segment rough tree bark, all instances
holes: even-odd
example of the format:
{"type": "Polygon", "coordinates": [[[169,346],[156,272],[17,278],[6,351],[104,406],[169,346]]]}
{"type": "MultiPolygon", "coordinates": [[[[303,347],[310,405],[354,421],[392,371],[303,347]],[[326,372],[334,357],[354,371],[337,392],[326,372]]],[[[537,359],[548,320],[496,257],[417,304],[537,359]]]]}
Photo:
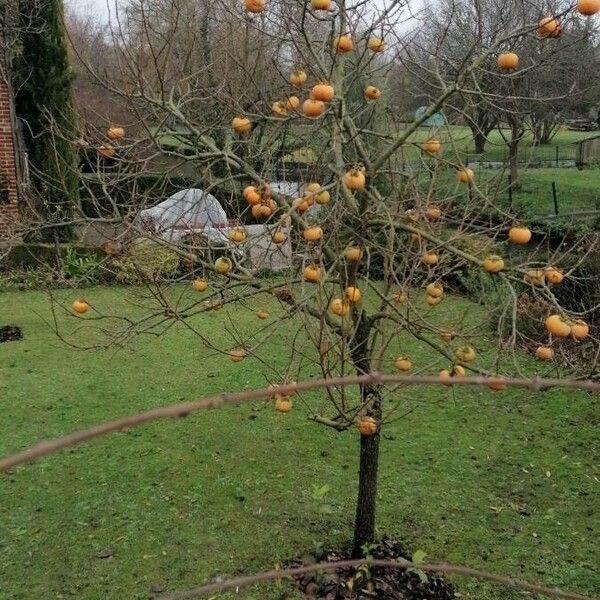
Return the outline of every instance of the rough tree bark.
{"type": "MultiPolygon", "coordinates": [[[[375,536],[375,526],[380,434],[378,429],[376,434],[369,436],[361,436],[360,444],[359,481],[353,541],[353,555],[359,557],[363,555],[363,547],[367,544],[373,543],[375,536]]],[[[370,338],[372,325],[365,312],[361,310],[356,328],[356,333],[354,338],[353,361],[358,374],[369,373],[371,365],[370,338]]],[[[367,414],[375,419],[379,423],[382,417],[381,401],[378,386],[370,385],[361,385],[360,390],[362,403],[367,405],[367,414]]]]}
{"type": "Polygon", "coordinates": [[[485,151],[485,146],[487,142],[487,137],[497,124],[497,118],[490,110],[482,109],[477,109],[469,117],[467,122],[472,134],[476,154],[483,154],[485,151]]]}
{"type": "Polygon", "coordinates": [[[487,137],[480,131],[476,131],[473,135],[474,144],[475,148],[475,154],[483,154],[485,151],[485,145],[487,141],[487,137]]]}
{"type": "Polygon", "coordinates": [[[519,180],[518,157],[518,148],[525,132],[522,117],[516,114],[510,114],[506,116],[510,131],[510,137],[507,142],[509,170],[511,178],[511,186],[513,190],[518,190],[522,186],[519,180]]]}
{"type": "MultiPolygon", "coordinates": [[[[360,459],[358,492],[353,542],[353,556],[357,557],[364,556],[363,547],[367,544],[373,543],[375,536],[375,524],[378,472],[380,435],[379,430],[374,436],[361,436],[360,445],[360,459]]],[[[381,412],[379,400],[375,398],[370,415],[377,419],[381,419],[381,412]]]]}

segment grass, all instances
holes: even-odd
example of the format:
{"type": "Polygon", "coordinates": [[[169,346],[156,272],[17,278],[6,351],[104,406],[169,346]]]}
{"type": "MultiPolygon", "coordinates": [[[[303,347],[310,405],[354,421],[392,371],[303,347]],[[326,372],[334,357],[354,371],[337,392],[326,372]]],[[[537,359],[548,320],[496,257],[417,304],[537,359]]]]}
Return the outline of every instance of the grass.
{"type": "MultiPolygon", "coordinates": [[[[503,134],[508,137],[508,132],[492,131],[488,136],[484,154],[480,155],[475,154],[473,138],[470,129],[464,126],[449,126],[441,128],[420,128],[411,139],[411,142],[419,144],[434,136],[442,141],[447,153],[458,153],[463,160],[480,161],[505,162],[507,155],[506,143],[503,134]]],[[[596,132],[583,132],[566,130],[558,133],[549,144],[538,146],[533,146],[533,137],[531,133],[526,133],[518,148],[519,161],[526,163],[534,163],[538,161],[555,161],[557,147],[560,160],[574,160],[576,155],[576,142],[599,134],[596,132]]],[[[421,153],[419,148],[412,146],[405,149],[405,160],[417,160],[421,153]]]]}
{"type": "Polygon", "coordinates": [[[522,187],[514,196],[514,207],[529,214],[541,215],[554,213],[554,205],[552,193],[552,182],[556,183],[559,214],[570,212],[600,210],[600,169],[587,169],[583,170],[567,169],[534,169],[525,172],[523,176],[522,187]]]}
{"type": "MultiPolygon", "coordinates": [[[[554,215],[554,204],[552,188],[552,181],[556,184],[559,214],[564,214],[600,210],[600,169],[540,168],[519,171],[521,187],[513,192],[513,211],[527,218],[554,215]]],[[[508,175],[506,171],[494,170],[476,170],[475,187],[487,198],[491,199],[497,207],[507,209],[509,205],[508,186],[508,175]]],[[[457,183],[455,171],[451,168],[441,172],[437,177],[438,197],[442,199],[454,197],[467,199],[467,190],[465,185],[457,183]]],[[[430,181],[427,173],[422,173],[419,178],[423,192],[429,189],[430,181]]]]}
{"type": "MultiPolygon", "coordinates": [[[[357,434],[352,431],[340,434],[307,422],[305,402],[314,410],[323,400],[316,394],[296,400],[294,412],[278,415],[268,403],[259,402],[192,415],[182,420],[157,423],[109,436],[16,469],[0,478],[0,598],[52,598],[119,599],[151,597],[150,588],[158,583],[169,591],[190,587],[214,577],[271,568],[290,557],[311,552],[318,543],[330,546],[347,542],[351,534],[357,474],[357,434]],[[313,485],[330,485],[330,514],[322,512],[311,491],[313,485]],[[97,557],[104,548],[112,551],[110,558],[97,557]]],[[[594,594],[600,587],[598,540],[597,415],[594,399],[584,393],[508,391],[494,395],[484,390],[420,388],[405,392],[405,403],[417,410],[387,427],[383,436],[378,521],[379,531],[405,540],[410,549],[423,549],[430,556],[594,594]]],[[[1,454],[5,455],[39,441],[105,420],[174,402],[263,385],[270,366],[284,366],[284,354],[275,343],[263,350],[264,364],[250,359],[236,365],[203,347],[189,330],[172,329],[160,338],[138,338],[122,350],[80,352],[62,344],[40,318],[49,316],[49,298],[39,291],[0,294],[2,322],[22,326],[25,340],[0,345],[0,404],[2,419],[1,454]]],[[[96,288],[85,291],[92,304],[115,313],[137,311],[128,301],[132,291],[121,288],[96,288]]],[[[461,598],[488,600],[521,598],[517,593],[473,581],[458,580],[461,598]]],[[[225,310],[196,317],[194,325],[226,346],[232,342],[223,328],[225,310]]],[[[234,596],[254,599],[298,597],[284,586],[256,588],[234,596]]],[[[446,299],[438,320],[468,308],[470,318],[482,313],[463,299],[446,299]]],[[[431,354],[422,343],[403,341],[415,365],[431,362],[431,354]]],[[[238,306],[230,313],[244,329],[256,328],[254,314],[238,306]]],[[[61,325],[71,330],[83,321],[59,316],[61,325]]],[[[56,294],[68,300],[74,293],[64,289],[56,294]]],[[[488,342],[481,338],[478,349],[485,351],[488,342]]]]}
{"type": "MultiPolygon", "coordinates": [[[[465,126],[451,125],[442,127],[422,127],[417,130],[399,153],[399,160],[409,161],[418,161],[422,154],[420,145],[431,137],[436,137],[442,141],[447,156],[458,154],[463,161],[480,161],[505,162],[507,155],[506,141],[503,136],[509,136],[508,132],[495,130],[489,133],[484,155],[475,154],[473,138],[470,129],[465,126]]],[[[576,143],[584,139],[597,136],[599,132],[585,132],[565,130],[557,133],[550,143],[539,146],[533,146],[533,135],[529,132],[525,134],[518,148],[519,162],[533,164],[539,161],[555,161],[558,153],[559,160],[576,160],[576,143]]],[[[300,162],[310,162],[321,153],[323,144],[327,141],[312,124],[308,127],[301,118],[292,128],[297,136],[303,136],[311,140],[310,147],[297,150],[286,156],[286,160],[294,160],[300,162]]],[[[161,133],[158,140],[163,144],[185,150],[187,146],[184,135],[161,133]]]]}
{"type": "MultiPolygon", "coordinates": [[[[519,147],[519,159],[521,163],[521,188],[513,195],[513,208],[526,218],[530,218],[555,214],[551,183],[556,181],[559,209],[560,213],[596,210],[600,205],[600,169],[589,169],[581,170],[560,167],[526,168],[538,161],[555,161],[557,148],[560,160],[573,160],[575,156],[575,142],[595,136],[598,132],[582,132],[565,130],[558,133],[549,144],[542,146],[532,146],[532,134],[526,134],[519,147]]],[[[480,156],[473,155],[471,130],[463,126],[451,126],[441,128],[421,128],[416,131],[411,140],[396,156],[399,169],[403,161],[419,161],[422,157],[420,145],[432,136],[438,137],[444,144],[443,158],[450,160],[457,156],[464,162],[480,160],[506,162],[506,147],[500,131],[490,132],[485,154],[480,156]]],[[[482,186],[486,193],[488,185],[494,195],[498,193],[498,181],[500,181],[500,192],[498,198],[501,205],[508,206],[507,172],[494,169],[478,170],[477,186],[482,186]]],[[[315,161],[319,152],[317,148],[325,141],[311,129],[313,147],[298,148],[284,158],[293,162],[309,164],[315,161]]],[[[450,170],[447,176],[442,176],[443,187],[457,190],[454,172],[450,170]]],[[[164,134],[164,141],[174,144],[177,138],[164,134]]],[[[427,180],[427,174],[423,173],[423,178],[427,180]]]]}

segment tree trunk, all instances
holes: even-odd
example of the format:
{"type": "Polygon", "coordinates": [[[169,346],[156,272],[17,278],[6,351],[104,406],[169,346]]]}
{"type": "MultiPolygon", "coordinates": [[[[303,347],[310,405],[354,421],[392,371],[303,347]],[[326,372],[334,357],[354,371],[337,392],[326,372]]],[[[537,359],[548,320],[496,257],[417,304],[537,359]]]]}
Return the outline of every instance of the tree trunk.
{"type": "MultiPolygon", "coordinates": [[[[361,436],[360,445],[359,480],[353,543],[353,556],[358,557],[363,556],[362,548],[367,544],[373,543],[375,539],[375,526],[380,434],[379,429],[373,436],[361,436]]],[[[356,325],[352,358],[358,374],[369,373],[371,366],[369,341],[370,341],[371,324],[365,312],[361,311],[356,325]]],[[[367,414],[380,423],[382,416],[381,398],[378,386],[368,385],[360,385],[361,400],[367,407],[367,414]]]]}
{"type": "Polygon", "coordinates": [[[559,120],[554,115],[545,119],[542,124],[542,132],[540,140],[540,144],[545,145],[550,143],[556,134],[559,128],[559,120]]]}
{"type": "Polygon", "coordinates": [[[518,115],[507,114],[507,119],[510,129],[510,138],[506,141],[508,149],[508,157],[509,171],[511,178],[511,187],[513,190],[517,190],[521,188],[521,184],[519,180],[518,159],[518,153],[519,145],[525,133],[523,122],[518,115]]]}
{"type": "Polygon", "coordinates": [[[468,119],[467,125],[469,126],[475,147],[475,154],[484,154],[487,141],[487,137],[497,124],[498,119],[489,109],[480,107],[476,109],[468,119]]]}
{"type": "Polygon", "coordinates": [[[480,131],[478,131],[473,134],[473,138],[475,146],[475,154],[483,154],[485,151],[485,147],[487,139],[484,133],[480,131]]]}
{"type": "Polygon", "coordinates": [[[542,133],[539,139],[539,145],[548,145],[550,142],[552,138],[552,130],[549,128],[544,128],[542,133]]]}
{"type": "Polygon", "coordinates": [[[535,121],[532,128],[533,132],[533,136],[532,145],[534,146],[538,146],[543,144],[543,123],[540,121],[535,121]]]}
{"type": "Polygon", "coordinates": [[[375,525],[378,469],[380,436],[379,431],[374,436],[361,436],[360,443],[359,485],[354,528],[353,551],[353,557],[364,557],[363,546],[373,543],[375,536],[375,525]]]}

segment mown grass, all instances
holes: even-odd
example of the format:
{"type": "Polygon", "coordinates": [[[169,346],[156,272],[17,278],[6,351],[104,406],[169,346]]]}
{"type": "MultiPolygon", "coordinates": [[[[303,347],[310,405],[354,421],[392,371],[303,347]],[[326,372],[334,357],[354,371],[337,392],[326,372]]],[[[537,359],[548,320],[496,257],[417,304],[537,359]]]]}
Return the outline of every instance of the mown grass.
{"type": "MultiPolygon", "coordinates": [[[[432,137],[436,137],[444,144],[445,152],[460,156],[461,160],[502,162],[506,161],[507,155],[506,140],[510,137],[509,132],[495,130],[489,133],[484,154],[475,154],[474,144],[472,134],[468,127],[455,125],[437,128],[421,127],[410,139],[411,144],[406,146],[404,150],[405,160],[417,160],[421,153],[421,149],[417,145],[432,137]]],[[[565,130],[560,132],[547,144],[534,146],[532,133],[526,133],[518,147],[519,162],[534,164],[537,161],[555,161],[558,147],[559,160],[574,160],[576,155],[576,142],[595,136],[599,132],[582,132],[565,130]]]]}
{"type": "MultiPolygon", "coordinates": [[[[454,155],[464,161],[505,162],[507,158],[507,147],[506,142],[510,136],[509,132],[504,130],[495,130],[489,133],[484,154],[476,154],[472,134],[467,126],[449,125],[440,127],[420,127],[396,155],[399,161],[413,162],[419,160],[422,154],[421,145],[431,137],[436,137],[442,142],[447,156],[454,155]]],[[[584,139],[597,136],[599,132],[584,132],[565,130],[558,132],[548,144],[533,146],[533,135],[527,131],[518,147],[519,162],[534,164],[540,161],[555,161],[558,155],[558,160],[576,160],[576,143],[584,139]]],[[[300,119],[290,127],[296,136],[303,136],[311,142],[306,148],[297,150],[286,156],[285,160],[301,162],[310,162],[320,155],[328,139],[315,123],[307,124],[300,119]]],[[[187,148],[186,136],[164,133],[159,136],[160,143],[182,149],[187,148]]],[[[376,146],[382,145],[376,140],[376,146]]]]}
{"type": "Polygon", "coordinates": [[[541,215],[554,214],[554,204],[552,190],[552,183],[556,183],[558,209],[560,214],[581,211],[600,210],[600,169],[587,169],[583,170],[569,169],[531,169],[523,174],[521,189],[514,194],[513,205],[516,209],[521,210],[529,214],[541,215]]]}
{"type": "MultiPolygon", "coordinates": [[[[353,431],[339,434],[306,421],[307,412],[325,404],[319,393],[296,400],[292,414],[278,415],[267,401],[211,411],[112,435],[13,470],[0,478],[0,597],[15,599],[48,598],[122,599],[151,597],[155,583],[170,591],[188,587],[215,577],[268,569],[293,556],[311,552],[316,545],[335,546],[350,540],[357,476],[357,434],[353,431]],[[312,485],[329,485],[331,514],[323,513],[311,493],[312,485]],[[113,554],[107,558],[97,557],[106,548],[113,554]]],[[[415,388],[399,391],[411,414],[387,426],[383,436],[378,519],[378,531],[404,540],[411,549],[424,549],[430,556],[595,594],[600,588],[598,539],[597,400],[586,394],[560,391],[539,393],[517,390],[493,394],[483,389],[415,388]]],[[[261,350],[262,364],[253,358],[234,365],[220,354],[205,349],[188,329],[174,328],[161,337],[136,338],[121,350],[77,351],[62,344],[40,318],[50,318],[48,297],[39,291],[0,294],[1,322],[22,326],[25,340],[0,345],[1,454],[5,455],[46,438],[61,435],[96,422],[179,401],[264,385],[270,365],[284,366],[286,353],[274,339],[261,350]]],[[[223,327],[228,315],[246,330],[257,328],[253,311],[237,307],[196,317],[193,324],[225,348],[233,342],[223,327]]],[[[132,289],[92,288],[84,293],[95,306],[113,314],[137,312],[131,303],[132,289]]],[[[462,598],[482,600],[521,598],[517,593],[473,581],[457,580],[462,598]]],[[[442,323],[468,308],[470,320],[483,316],[480,310],[464,300],[447,298],[434,313],[442,323]]],[[[245,591],[235,596],[256,599],[297,597],[285,584],[245,591]]],[[[434,358],[424,343],[400,340],[416,365],[431,364],[434,358]]],[[[60,326],[72,331],[85,320],[58,315],[60,326]]],[[[484,332],[476,344],[484,356],[491,343],[484,332]]],[[[93,341],[96,334],[84,329],[76,335],[93,341]]],[[[278,310],[272,299],[263,299],[274,316],[278,310]]],[[[56,295],[69,300],[74,292],[62,289],[56,295]]],[[[307,376],[317,375],[316,368],[307,367],[307,376]]]]}
{"type": "MultiPolygon", "coordinates": [[[[525,219],[555,215],[555,210],[552,183],[556,185],[557,202],[559,215],[568,215],[572,213],[596,211],[600,209],[600,169],[540,168],[538,169],[521,169],[519,173],[519,187],[513,191],[512,212],[522,215],[525,219]]],[[[476,176],[474,184],[476,190],[475,197],[484,197],[492,201],[496,206],[505,210],[509,210],[508,174],[506,170],[475,169],[476,176]]],[[[442,200],[449,198],[456,198],[472,204],[468,199],[468,191],[465,185],[457,183],[455,170],[449,167],[436,175],[437,197],[442,200]]],[[[420,185],[424,191],[429,190],[430,178],[426,172],[419,175],[420,185]]],[[[592,218],[594,214],[586,216],[592,218]]]]}

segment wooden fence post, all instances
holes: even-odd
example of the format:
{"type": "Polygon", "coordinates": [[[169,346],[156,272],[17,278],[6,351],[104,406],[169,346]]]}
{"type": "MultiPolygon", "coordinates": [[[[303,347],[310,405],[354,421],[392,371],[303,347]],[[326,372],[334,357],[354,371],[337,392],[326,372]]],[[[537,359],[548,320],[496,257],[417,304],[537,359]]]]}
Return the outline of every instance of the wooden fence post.
{"type": "Polygon", "coordinates": [[[554,208],[555,215],[559,215],[559,211],[557,195],[556,183],[553,180],[552,185],[552,192],[553,196],[554,208]]]}
{"type": "Polygon", "coordinates": [[[584,141],[579,141],[576,145],[576,155],[575,159],[576,165],[577,168],[582,169],[584,165],[584,141]]]}

